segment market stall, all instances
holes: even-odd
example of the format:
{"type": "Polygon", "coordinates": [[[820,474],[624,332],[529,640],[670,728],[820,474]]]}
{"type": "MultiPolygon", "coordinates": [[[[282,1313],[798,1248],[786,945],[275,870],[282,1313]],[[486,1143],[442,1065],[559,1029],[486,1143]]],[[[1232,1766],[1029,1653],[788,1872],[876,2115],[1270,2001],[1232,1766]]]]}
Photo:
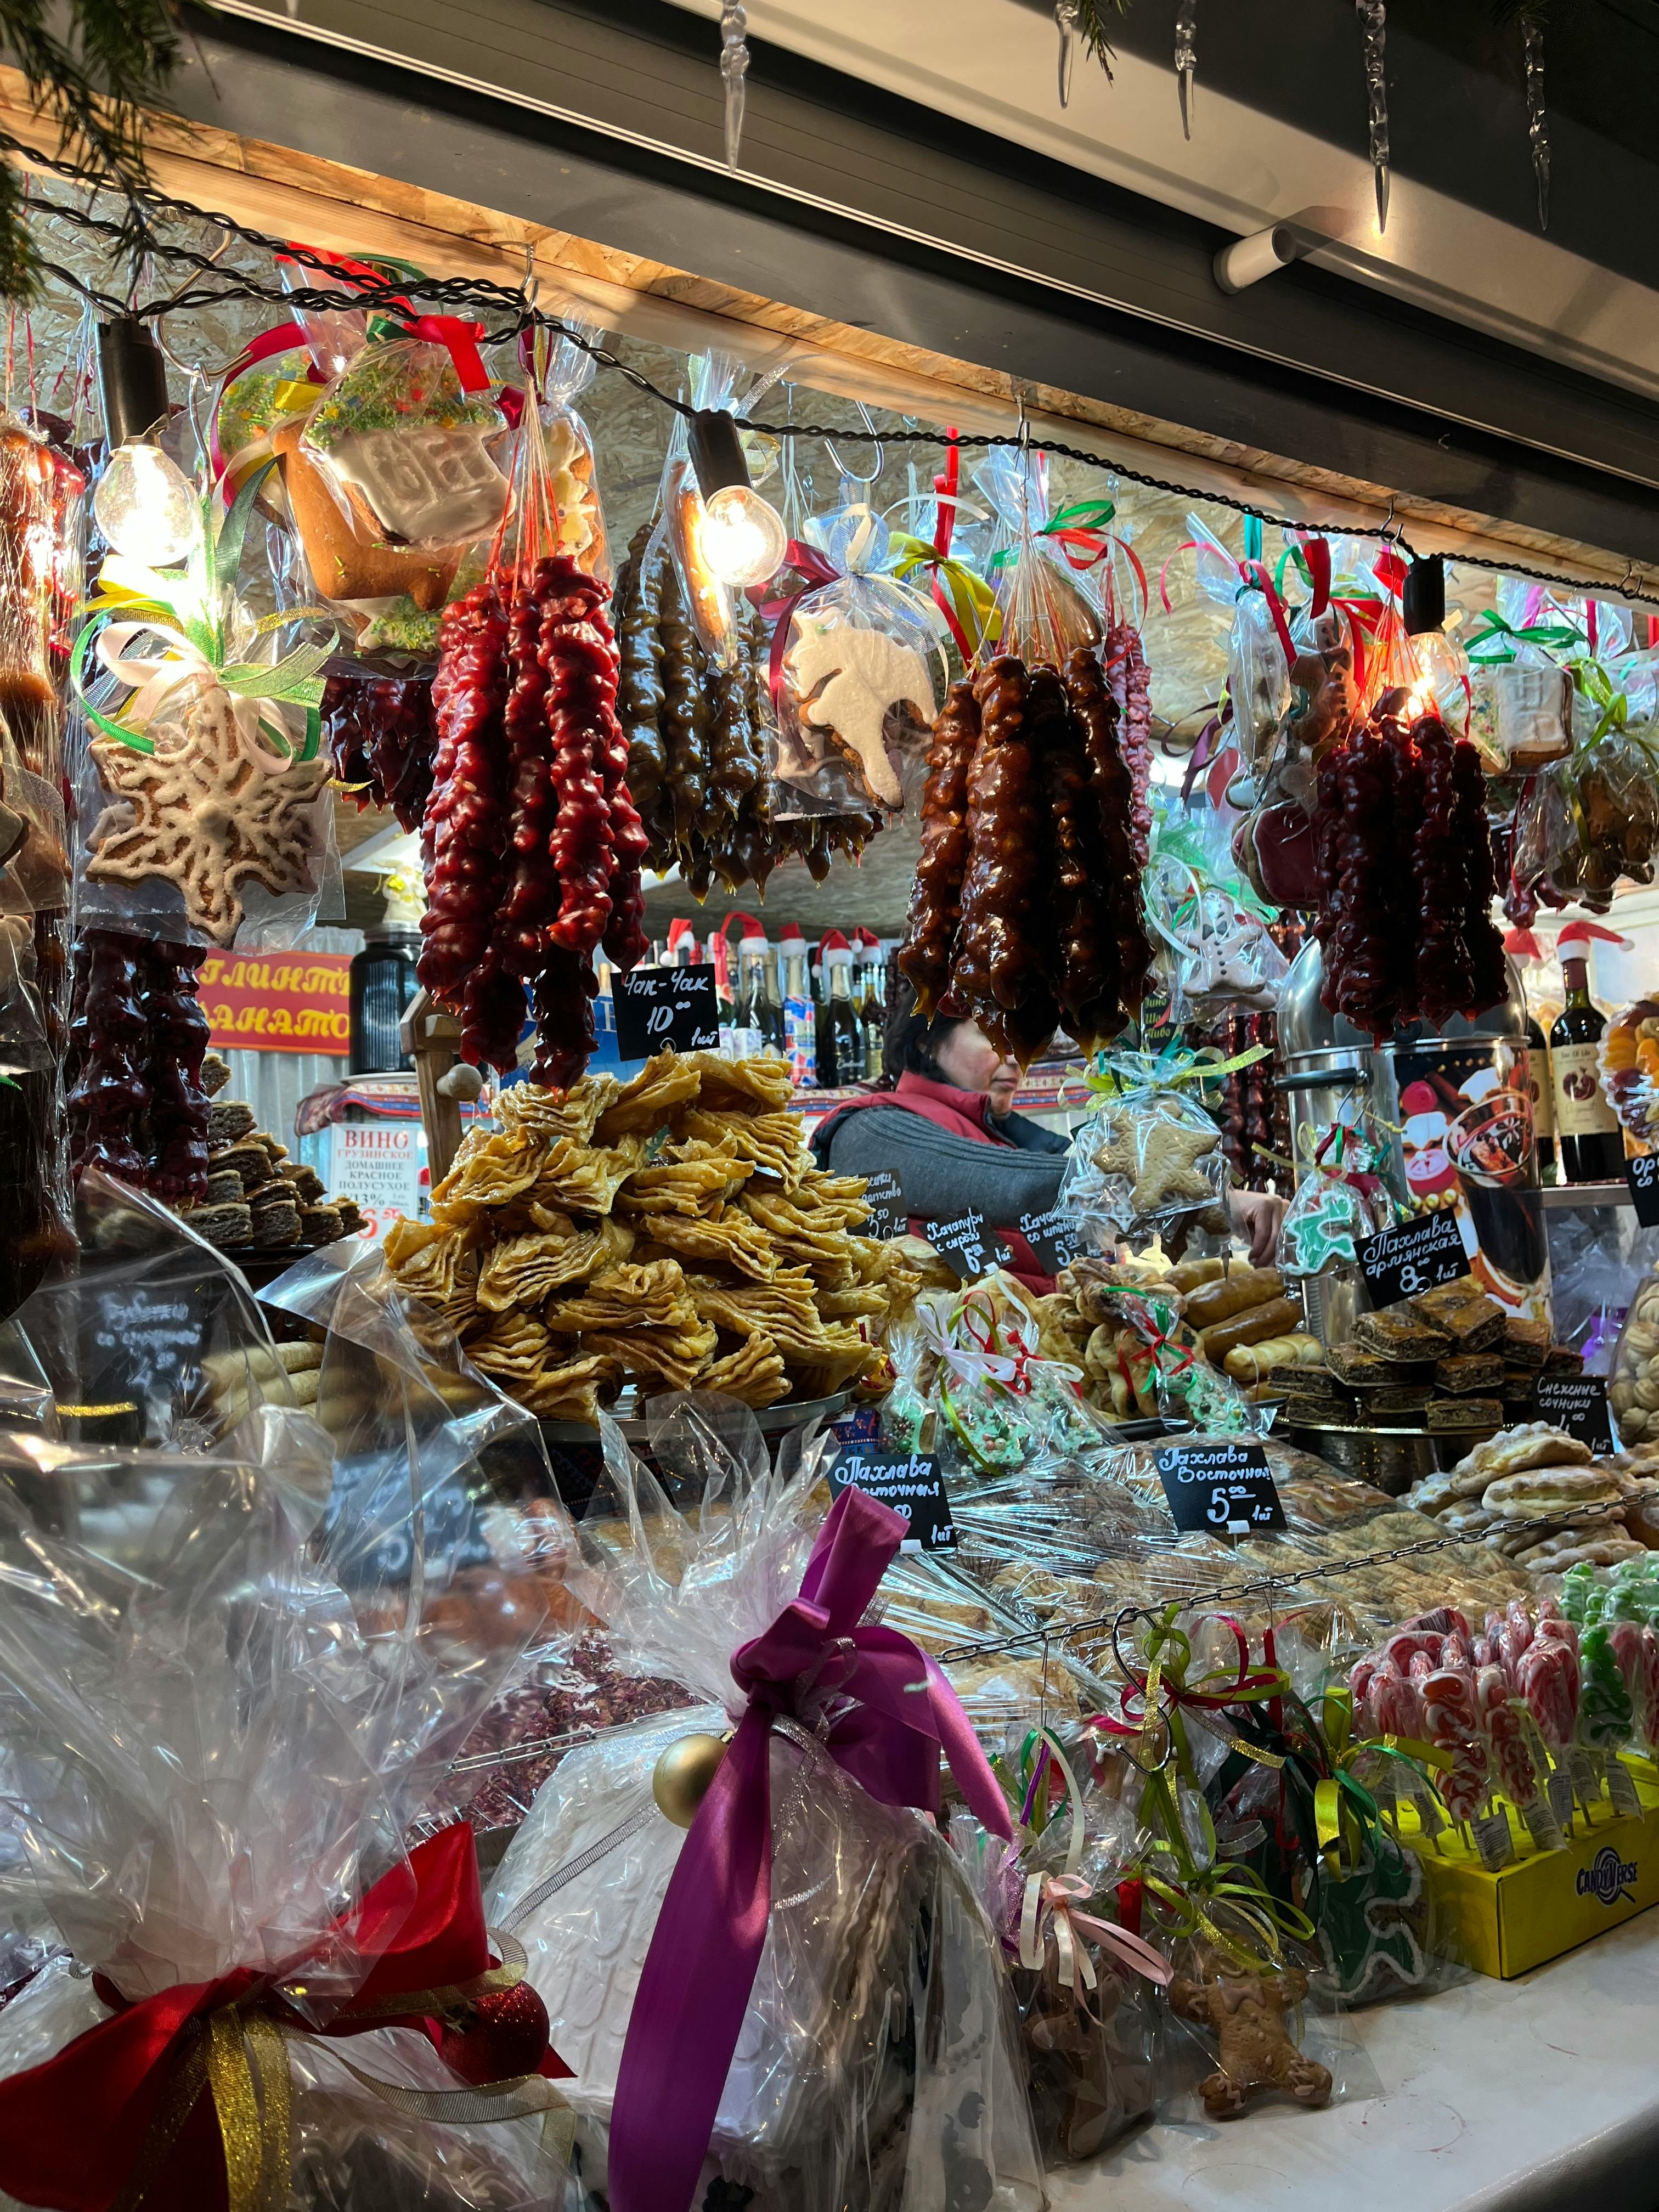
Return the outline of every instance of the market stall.
{"type": "Polygon", "coordinates": [[[12,582],[0,659],[0,1095],[10,1152],[0,1310],[0,2195],[21,2204],[559,2206],[565,2212],[1188,2203],[1405,2186],[1430,2204],[1600,2196],[1649,2154],[1655,2105],[1628,2050],[1659,1902],[1658,959],[1650,918],[1659,620],[1612,548],[1527,559],[1498,517],[1420,522],[1198,465],[1181,486],[1077,416],[1005,407],[897,349],[864,379],[823,341],[758,366],[753,328],[684,306],[653,322],[611,275],[557,291],[531,239],[426,204],[429,265],[382,190],[312,167],[285,191],[266,148],[189,153],[200,198],[152,204],[139,268],[35,139],[31,214],[53,252],[0,436],[0,544],[12,582]]]}

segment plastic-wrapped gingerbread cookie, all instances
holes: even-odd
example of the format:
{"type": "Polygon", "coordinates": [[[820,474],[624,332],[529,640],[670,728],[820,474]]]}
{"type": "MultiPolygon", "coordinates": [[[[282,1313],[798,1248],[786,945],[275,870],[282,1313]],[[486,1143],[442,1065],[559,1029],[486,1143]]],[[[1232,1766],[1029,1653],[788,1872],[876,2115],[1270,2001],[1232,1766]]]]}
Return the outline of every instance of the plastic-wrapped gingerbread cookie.
{"type": "Polygon", "coordinates": [[[1218,2064],[1199,2086],[1207,2115],[1215,2120],[1240,2117],[1261,2095],[1275,2089],[1309,2108],[1327,2105],[1334,2085],[1329,2069],[1304,2056],[1292,2039],[1287,2021],[1307,1996],[1307,1976],[1298,1968],[1251,1973],[1229,1972],[1212,1960],[1204,1960],[1198,1975],[1177,1975],[1169,1986],[1169,2001],[1174,2014],[1207,2030],[1216,2041],[1218,2064]]]}

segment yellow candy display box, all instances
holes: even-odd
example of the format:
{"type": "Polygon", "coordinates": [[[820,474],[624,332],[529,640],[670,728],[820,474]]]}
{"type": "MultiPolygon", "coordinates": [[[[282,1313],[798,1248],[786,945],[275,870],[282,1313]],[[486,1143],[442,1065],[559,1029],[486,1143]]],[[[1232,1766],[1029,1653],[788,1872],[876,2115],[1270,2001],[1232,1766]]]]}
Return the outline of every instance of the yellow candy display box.
{"type": "Polygon", "coordinates": [[[1400,1839],[1419,1853],[1434,1906],[1437,1948],[1479,1972],[1499,1978],[1513,1978],[1615,1927],[1659,1900],[1659,1776],[1647,1762],[1628,1756],[1622,1761],[1633,1781],[1642,1816],[1614,1813],[1605,1794],[1591,1804],[1588,1829],[1583,1808],[1575,1810],[1572,1837],[1559,1849],[1539,1850],[1514,1809],[1505,1805],[1515,1856],[1495,1873],[1489,1870],[1460,1830],[1448,1826],[1433,1842],[1421,1832],[1414,1808],[1402,1799],[1396,1815],[1400,1839]]]}

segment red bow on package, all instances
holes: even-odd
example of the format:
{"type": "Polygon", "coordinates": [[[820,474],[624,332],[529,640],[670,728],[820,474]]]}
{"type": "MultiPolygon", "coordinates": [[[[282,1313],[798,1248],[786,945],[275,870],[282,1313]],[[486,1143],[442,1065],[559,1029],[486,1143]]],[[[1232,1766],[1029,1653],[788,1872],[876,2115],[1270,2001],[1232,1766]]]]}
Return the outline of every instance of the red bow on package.
{"type": "Polygon", "coordinates": [[[524,1981],[522,1958],[492,1966],[471,1826],[458,1822],[424,1843],[371,1888],[356,1913],[339,1920],[309,1959],[343,1947],[376,1960],[357,1995],[320,2028],[301,2014],[305,1959],[272,1972],[240,1968],[212,1982],[176,1985],[131,2005],[100,1975],[93,1986],[114,2012],[46,2062],[0,2081],[0,2187],[24,2203],[64,2212],[136,2212],[145,2203],[192,2212],[283,2212],[289,2191],[289,2038],[342,2039],[396,2024],[424,2031],[471,2085],[453,2091],[423,2092],[381,2081],[344,2060],[356,2081],[400,2114],[464,2125],[543,2114],[567,2151],[574,2118],[550,2082],[570,2073],[547,2045],[545,2011],[524,1981]],[[482,2078],[467,2034],[509,1991],[516,2047],[498,2033],[494,2040],[525,2068],[505,2079],[482,2078]]]}

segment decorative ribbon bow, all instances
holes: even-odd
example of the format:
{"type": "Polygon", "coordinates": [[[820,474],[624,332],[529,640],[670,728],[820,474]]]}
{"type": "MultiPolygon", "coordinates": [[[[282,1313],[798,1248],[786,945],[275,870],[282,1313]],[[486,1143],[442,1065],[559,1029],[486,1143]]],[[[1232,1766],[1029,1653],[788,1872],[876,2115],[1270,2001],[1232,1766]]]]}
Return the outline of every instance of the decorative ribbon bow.
{"type": "MultiPolygon", "coordinates": [[[[177,1985],[128,2005],[100,1975],[93,1985],[118,2010],[45,2062],[0,2081],[0,2187],[21,2202],[64,2212],[136,2212],[142,2203],[244,2212],[283,2212],[290,2191],[289,2040],[315,2036],[332,2041],[396,2023],[435,2034],[432,2024],[522,1978],[522,1960],[492,1967],[471,1826],[457,1822],[423,1844],[370,1889],[355,1914],[337,1921],[310,1958],[344,1945],[377,1961],[356,1996],[319,2028],[302,2014],[304,1959],[272,1972],[240,1968],[212,1982],[177,1985]]],[[[397,2111],[454,2124],[556,2116],[566,2157],[574,2118],[551,2082],[570,2071],[549,2051],[537,2072],[478,2087],[424,2093],[378,2080],[341,2058],[356,2081],[397,2111]]]]}
{"type": "Polygon", "coordinates": [[[931,571],[933,597],[966,665],[970,665],[982,645],[994,637],[1000,624],[993,589],[984,578],[950,552],[960,507],[960,449],[955,428],[947,428],[945,471],[934,477],[935,521],[932,542],[911,533],[894,532],[889,538],[892,574],[908,580],[919,568],[931,571]]]}
{"type": "Polygon", "coordinates": [[[1136,1051],[1102,1052],[1085,1078],[1091,1092],[1116,1097],[1139,1091],[1153,1091],[1191,1081],[1203,1082],[1233,1073],[1271,1055],[1270,1046],[1255,1045],[1230,1057],[1221,1057],[1213,1046],[1194,1050],[1176,1036],[1157,1054],[1136,1051]]]}
{"type": "MultiPolygon", "coordinates": [[[[1190,1637],[1176,1624],[1180,1607],[1173,1604],[1151,1620],[1144,1672],[1125,1656],[1114,1630],[1114,1654],[1126,1681],[1117,1692],[1118,1714],[1097,1714],[1087,1724],[1109,1735],[1137,1740],[1136,1764],[1148,1767],[1153,1737],[1161,1727],[1170,1748],[1155,1763],[1161,1769],[1173,1754],[1179,1777],[1191,1786],[1197,1786],[1183,1714],[1219,1714],[1231,1706],[1255,1703],[1283,1694],[1286,1679],[1277,1667],[1252,1669],[1249,1635],[1231,1614],[1212,1616],[1231,1635],[1237,1649],[1234,1666],[1213,1668],[1190,1682],[1188,1677],[1193,1657],[1190,1637]]],[[[1261,1764],[1278,1766],[1283,1759],[1232,1735],[1224,1738],[1230,1747],[1261,1764]]]]}
{"type": "Polygon", "coordinates": [[[848,1489],[836,1500],[815,1544],[799,1592],[764,1632],[737,1650],[731,1668],[747,1707],[684,1843],[664,1899],[631,2012],[615,2094],[608,2154],[609,2197],[615,2212],[688,2212],[766,1940],[771,1892],[770,1735],[775,1726],[811,1717],[825,1753],[880,1802],[936,1812],[939,1801],[939,1754],[943,1751],[965,1800],[988,1832],[1012,1842],[1007,1806],[963,1711],[936,1664],[898,1632],[864,1623],[864,1615],[908,1530],[903,1517],[864,1492],[848,1489]]]}
{"type": "MultiPolygon", "coordinates": [[[[320,744],[321,670],[338,641],[331,626],[325,641],[300,645],[270,662],[232,659],[235,579],[252,509],[272,460],[245,477],[217,532],[212,527],[211,499],[204,501],[203,528],[183,574],[150,570],[112,554],[104,560],[98,595],[84,611],[92,617],[80,631],[70,660],[70,678],[89,720],[100,733],[145,755],[156,749],[149,731],[182,688],[213,684],[230,695],[244,730],[248,711],[269,750],[250,742],[247,756],[268,774],[314,759],[320,744]],[[105,670],[134,690],[114,719],[100,712],[87,696],[88,655],[94,650],[105,670]],[[131,654],[127,648],[144,635],[155,636],[167,649],[160,656],[131,654]],[[288,731],[291,713],[298,715],[295,737],[288,731]]],[[[326,609],[301,606],[245,623],[240,635],[264,640],[303,620],[327,620],[326,609]]]]}
{"type": "Polygon", "coordinates": [[[772,586],[753,586],[748,593],[764,621],[773,626],[769,665],[769,682],[775,707],[781,696],[790,622],[798,603],[811,592],[839,580],[840,573],[829,559],[811,544],[792,538],[775,575],[781,577],[792,569],[800,580],[792,591],[769,596],[772,586]]]}
{"type": "Polygon", "coordinates": [[[1064,1784],[1068,1809],[1069,1834],[1063,1871],[1056,1875],[1035,1871],[1027,1877],[1024,1889],[1018,1946],[1019,1964],[1030,1971],[1042,1969],[1049,1943],[1053,1943],[1059,1985],[1071,1992],[1080,2009],[1088,2012],[1088,1997],[1099,1981],[1088,1947],[1091,1941],[1120,1963],[1161,1987],[1168,1984],[1172,1971],[1164,1957],[1132,1929],[1079,1910],[1094,1893],[1079,1872],[1085,1838],[1080,1795],[1074,1775],[1055,1736],[1046,1729],[1036,1733],[1037,1755],[1021,1812],[1022,1825],[1029,1825],[1035,1796],[1052,1762],[1064,1784]]]}

